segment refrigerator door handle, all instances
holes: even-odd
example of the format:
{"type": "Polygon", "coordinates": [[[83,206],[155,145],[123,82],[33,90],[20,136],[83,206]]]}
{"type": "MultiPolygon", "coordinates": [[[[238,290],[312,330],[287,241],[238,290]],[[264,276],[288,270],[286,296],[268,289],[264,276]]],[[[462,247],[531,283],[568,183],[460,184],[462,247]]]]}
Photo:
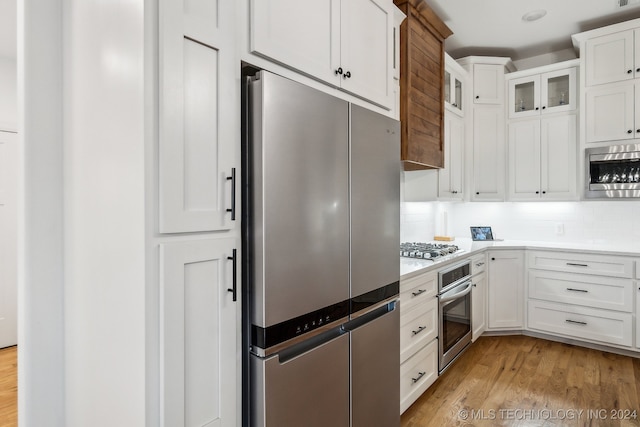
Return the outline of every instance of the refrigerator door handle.
{"type": "Polygon", "coordinates": [[[329,330],[313,337],[309,339],[293,345],[283,350],[278,353],[279,358],[278,358],[280,365],[299,357],[337,338],[346,333],[346,332],[341,324],[340,326],[329,330]]]}
{"type": "Polygon", "coordinates": [[[394,311],[397,307],[397,300],[394,300],[383,305],[346,323],[344,326],[345,330],[350,332],[372,321],[385,315],[390,312],[394,311]]]}

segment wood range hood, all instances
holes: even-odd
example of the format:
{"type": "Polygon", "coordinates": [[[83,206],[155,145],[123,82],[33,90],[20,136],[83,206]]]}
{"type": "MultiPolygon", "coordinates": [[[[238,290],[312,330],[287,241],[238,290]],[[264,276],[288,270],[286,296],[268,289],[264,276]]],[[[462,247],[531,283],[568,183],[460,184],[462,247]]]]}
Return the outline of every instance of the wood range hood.
{"type": "Polygon", "coordinates": [[[400,109],[401,131],[401,157],[405,170],[444,168],[444,40],[453,33],[423,0],[394,0],[395,5],[407,16],[400,28],[400,109]]]}

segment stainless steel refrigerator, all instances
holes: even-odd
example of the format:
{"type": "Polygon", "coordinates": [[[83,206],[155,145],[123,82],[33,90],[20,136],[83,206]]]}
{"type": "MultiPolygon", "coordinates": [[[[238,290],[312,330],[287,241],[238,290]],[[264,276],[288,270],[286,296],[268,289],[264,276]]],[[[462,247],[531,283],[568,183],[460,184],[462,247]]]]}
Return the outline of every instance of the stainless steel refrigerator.
{"type": "Polygon", "coordinates": [[[245,170],[244,267],[247,305],[245,390],[247,421],[253,427],[347,426],[360,427],[399,427],[399,261],[400,155],[399,122],[266,71],[260,71],[246,80],[246,144],[243,151],[245,170]]]}

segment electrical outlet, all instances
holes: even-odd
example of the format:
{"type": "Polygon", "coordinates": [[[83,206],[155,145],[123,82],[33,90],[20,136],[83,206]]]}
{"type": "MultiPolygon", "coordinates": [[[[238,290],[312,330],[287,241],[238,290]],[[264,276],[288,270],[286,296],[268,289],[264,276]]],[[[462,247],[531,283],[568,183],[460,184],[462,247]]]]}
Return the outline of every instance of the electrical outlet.
{"type": "Polygon", "coordinates": [[[555,229],[556,231],[556,235],[560,235],[559,236],[564,234],[564,224],[562,223],[556,223],[555,229]]]}

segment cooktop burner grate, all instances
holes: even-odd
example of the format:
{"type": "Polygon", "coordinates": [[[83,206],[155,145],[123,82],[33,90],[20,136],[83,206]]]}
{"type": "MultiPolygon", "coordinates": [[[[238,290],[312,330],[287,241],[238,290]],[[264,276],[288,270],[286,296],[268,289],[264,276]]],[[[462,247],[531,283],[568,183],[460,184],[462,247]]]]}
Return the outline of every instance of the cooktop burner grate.
{"type": "Polygon", "coordinates": [[[400,256],[403,257],[432,260],[439,257],[451,254],[459,250],[458,246],[445,244],[416,242],[400,243],[400,256]]]}

